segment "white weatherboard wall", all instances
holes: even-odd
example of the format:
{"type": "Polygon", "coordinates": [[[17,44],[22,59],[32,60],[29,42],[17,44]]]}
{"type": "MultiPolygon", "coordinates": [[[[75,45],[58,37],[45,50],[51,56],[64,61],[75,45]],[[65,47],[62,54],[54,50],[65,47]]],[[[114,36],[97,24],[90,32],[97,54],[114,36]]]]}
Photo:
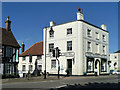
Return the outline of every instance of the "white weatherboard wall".
{"type": "MultiPolygon", "coordinates": [[[[38,59],[37,58],[37,56],[32,56],[32,62],[30,64],[29,60],[29,56],[24,56],[26,57],[24,61],[23,58],[24,57],[19,57],[19,62],[18,66],[19,74],[22,78],[23,74],[24,73],[28,73],[29,69],[29,65],[32,65],[33,66],[33,70],[29,73],[33,73],[34,69],[35,71],[35,66],[36,58],[37,60],[37,65],[42,65],[43,64],[43,59],[38,59]],[[22,65],[25,65],[26,68],[24,72],[22,69],[22,65]]],[[[44,66],[42,66],[42,67],[43,67],[44,66]]]]}
{"type": "Polygon", "coordinates": [[[120,57],[119,59],[120,53],[113,53],[111,54],[110,55],[110,62],[111,60],[110,66],[110,70],[120,69],[120,57]],[[114,63],[117,63],[115,67],[114,64],[114,63]]]}
{"type": "MultiPolygon", "coordinates": [[[[56,67],[55,69],[51,69],[51,60],[53,60],[56,58],[50,57],[51,53],[49,53],[49,45],[50,43],[54,43],[54,48],[58,46],[62,53],[70,53],[70,52],[74,53],[74,56],[61,56],[58,58],[60,61],[60,74],[66,74],[65,70],[67,69],[67,59],[72,59],[72,75],[83,75],[84,72],[86,72],[86,60],[87,46],[87,42],[90,41],[91,41],[92,45],[92,53],[94,54],[96,53],[96,49],[95,44],[98,43],[99,45],[99,51],[100,57],[95,57],[94,60],[95,58],[94,63],[98,58],[101,63],[101,59],[102,55],[104,55],[102,52],[102,46],[104,45],[106,47],[105,54],[108,63],[109,56],[109,45],[108,41],[109,37],[109,33],[102,30],[91,25],[85,23],[81,21],[72,21],[74,22],[70,22],[63,24],[57,25],[52,27],[54,31],[54,37],[52,38],[49,37],[49,33],[50,27],[46,28],[44,28],[44,55],[45,53],[45,30],[47,31],[46,52],[47,55],[46,60],[46,71],[50,73],[51,74],[57,74],[58,66],[58,62],[56,62],[56,67]],[[72,51],[67,51],[67,41],[72,41],[72,51]],[[87,31],[88,27],[92,32],[92,36],[91,38],[87,37],[87,31]],[[72,35],[67,35],[67,30],[68,28],[72,28],[72,35]],[[96,30],[99,34],[99,40],[96,40],[95,34],[96,30]],[[104,42],[102,41],[102,37],[103,33],[106,37],[106,41],[104,42]]],[[[108,64],[107,65],[107,72],[101,72],[101,74],[108,73],[108,64]]],[[[45,66],[43,66],[43,69],[45,69],[45,66]]],[[[44,56],[44,60],[45,62],[45,58],[44,56]]]]}

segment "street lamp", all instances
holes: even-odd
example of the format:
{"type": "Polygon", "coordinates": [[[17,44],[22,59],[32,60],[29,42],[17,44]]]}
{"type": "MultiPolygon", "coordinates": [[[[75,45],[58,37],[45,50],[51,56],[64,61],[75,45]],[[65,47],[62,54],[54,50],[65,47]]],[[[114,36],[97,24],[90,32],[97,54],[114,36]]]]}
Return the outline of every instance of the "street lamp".
{"type": "Polygon", "coordinates": [[[45,27],[45,42],[44,40],[45,48],[44,46],[45,50],[44,48],[45,60],[45,66],[44,75],[44,79],[46,79],[46,47],[47,45],[46,44],[47,40],[46,42],[47,38],[47,27],[45,27]]]}

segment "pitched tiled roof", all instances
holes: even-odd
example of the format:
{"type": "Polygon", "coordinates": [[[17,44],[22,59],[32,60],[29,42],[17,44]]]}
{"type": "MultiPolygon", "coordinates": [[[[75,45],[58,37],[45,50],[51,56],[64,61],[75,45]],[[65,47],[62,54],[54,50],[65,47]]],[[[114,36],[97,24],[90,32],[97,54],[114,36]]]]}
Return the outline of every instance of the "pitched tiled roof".
{"type": "Polygon", "coordinates": [[[38,42],[34,44],[29,48],[27,50],[20,54],[20,56],[26,56],[30,54],[33,55],[42,55],[43,53],[43,41],[39,42],[38,42]]]}
{"type": "Polygon", "coordinates": [[[119,50],[114,53],[120,53],[120,50],[119,50]]]}
{"type": "Polygon", "coordinates": [[[13,31],[9,31],[4,28],[0,28],[0,32],[2,29],[2,37],[1,35],[2,39],[2,45],[6,45],[14,47],[20,48],[20,47],[17,41],[12,32],[13,31]]]}

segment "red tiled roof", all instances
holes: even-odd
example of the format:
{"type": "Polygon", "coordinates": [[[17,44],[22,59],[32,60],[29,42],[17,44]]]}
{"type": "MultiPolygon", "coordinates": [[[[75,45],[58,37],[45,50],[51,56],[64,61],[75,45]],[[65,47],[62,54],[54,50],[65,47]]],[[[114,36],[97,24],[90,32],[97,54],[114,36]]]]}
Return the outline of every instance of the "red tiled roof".
{"type": "Polygon", "coordinates": [[[114,53],[120,53],[120,50],[119,50],[114,53]]]}
{"type": "Polygon", "coordinates": [[[0,28],[0,31],[3,31],[1,32],[2,34],[1,33],[0,37],[2,37],[2,45],[6,45],[15,47],[20,48],[20,47],[17,41],[12,32],[13,31],[8,31],[4,28],[0,28]]]}
{"type": "Polygon", "coordinates": [[[39,42],[38,42],[34,44],[29,48],[27,50],[20,54],[20,56],[26,56],[30,54],[33,55],[42,55],[43,53],[43,41],[39,42]]]}

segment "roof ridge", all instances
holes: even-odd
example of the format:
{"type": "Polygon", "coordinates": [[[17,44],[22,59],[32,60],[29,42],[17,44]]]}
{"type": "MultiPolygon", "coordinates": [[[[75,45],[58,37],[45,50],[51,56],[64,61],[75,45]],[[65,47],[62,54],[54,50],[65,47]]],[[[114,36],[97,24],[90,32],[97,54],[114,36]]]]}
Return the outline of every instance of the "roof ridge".
{"type": "Polygon", "coordinates": [[[38,42],[37,42],[30,47],[22,53],[19,55],[21,55],[28,51],[29,50],[38,43],[44,42],[42,41],[38,42]]]}

